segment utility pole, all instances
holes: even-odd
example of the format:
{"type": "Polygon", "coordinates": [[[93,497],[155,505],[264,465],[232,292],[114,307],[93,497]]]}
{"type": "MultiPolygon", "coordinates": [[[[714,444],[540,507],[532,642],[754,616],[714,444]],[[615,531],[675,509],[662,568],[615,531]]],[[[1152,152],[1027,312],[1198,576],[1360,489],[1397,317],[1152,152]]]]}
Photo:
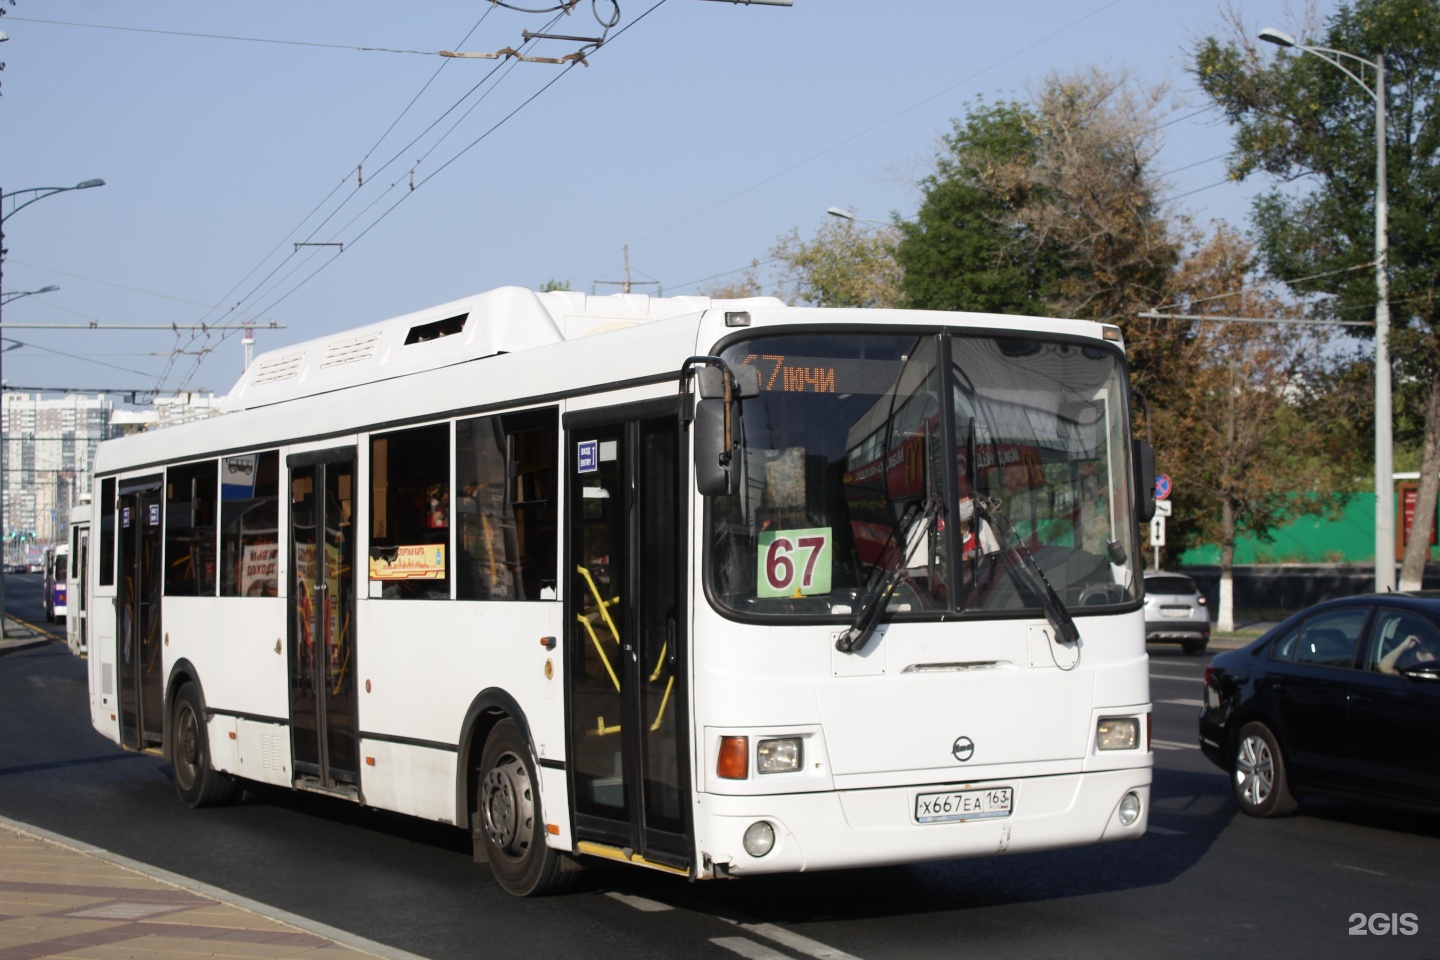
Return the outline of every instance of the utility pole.
{"type": "Polygon", "coordinates": [[[596,280],[591,282],[595,284],[620,285],[622,294],[630,294],[633,285],[654,285],[658,288],[660,282],[655,280],[643,281],[632,281],[627,244],[623,246],[623,256],[624,262],[623,279],[618,281],[610,280],[596,280]]]}

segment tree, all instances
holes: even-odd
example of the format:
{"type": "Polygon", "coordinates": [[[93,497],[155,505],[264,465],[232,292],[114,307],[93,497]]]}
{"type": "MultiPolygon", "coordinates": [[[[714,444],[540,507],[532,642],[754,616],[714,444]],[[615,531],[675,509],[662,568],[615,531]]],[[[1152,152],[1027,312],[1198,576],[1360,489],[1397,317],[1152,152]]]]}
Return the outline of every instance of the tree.
{"type": "MultiPolygon", "coordinates": [[[[1334,329],[1218,320],[1199,323],[1187,347],[1187,377],[1172,402],[1154,412],[1156,440],[1177,491],[1184,491],[1182,542],[1218,542],[1222,556],[1217,628],[1233,630],[1233,571],[1236,536],[1242,530],[1262,539],[1297,516],[1337,512],[1342,504],[1356,440],[1345,414],[1355,395],[1345,388],[1346,365],[1334,363],[1334,329]]],[[[1173,283],[1185,313],[1287,318],[1295,312],[1262,285],[1250,284],[1255,252],[1233,229],[1221,224],[1178,268],[1173,283]]]]}
{"type": "Polygon", "coordinates": [[[891,227],[868,228],[853,221],[831,219],[821,225],[812,240],[802,240],[797,227],[780,238],[770,253],[771,258],[780,262],[779,296],[791,303],[800,302],[829,307],[891,307],[899,305],[901,274],[894,255],[897,234],[891,227]]]}
{"type": "Polygon", "coordinates": [[[1118,324],[1124,331],[1137,385],[1157,401],[1185,374],[1175,366],[1191,333],[1184,322],[1145,323],[1135,316],[1168,299],[1174,270],[1192,232],[1186,219],[1166,213],[1161,196],[1163,182],[1153,163],[1162,145],[1158,112],[1164,88],[1137,86],[1127,75],[1088,70],[1046,77],[1032,103],[977,104],[944,141],[934,174],[920,183],[924,198],[914,224],[904,224],[898,253],[908,305],[923,308],[1067,316],[1118,324]]]}
{"type": "MultiPolygon", "coordinates": [[[[1254,203],[1254,224],[1260,259],[1269,275],[1284,279],[1293,294],[1312,303],[1319,314],[1359,320],[1372,315],[1378,292],[1372,266],[1375,201],[1374,103],[1361,86],[1319,57],[1295,51],[1263,57],[1233,13],[1227,25],[1228,38],[1207,37],[1195,47],[1193,69],[1200,85],[1236,128],[1231,174],[1240,179],[1260,173],[1277,183],[1254,203]]],[[[1440,235],[1428,223],[1440,200],[1440,0],[1355,0],[1327,19],[1316,44],[1372,59],[1382,54],[1386,65],[1388,202],[1390,207],[1388,269],[1394,324],[1391,346],[1406,385],[1399,391],[1414,420],[1423,422],[1420,490],[1414,524],[1421,531],[1430,526],[1440,485],[1440,309],[1433,290],[1440,277],[1440,235]]],[[[1417,588],[1428,553],[1428,537],[1414,537],[1401,569],[1401,589],[1417,588]]]]}
{"type": "Polygon", "coordinates": [[[1024,178],[998,172],[1028,169],[1041,149],[1034,111],[1026,104],[1010,101],[987,105],[980,101],[943,141],[934,172],[919,183],[924,198],[914,220],[900,223],[896,259],[903,272],[901,286],[907,305],[926,309],[1023,314],[1044,313],[1046,289],[1061,269],[1057,251],[1041,251],[1025,241],[1024,211],[1032,205],[1031,186],[1024,178]]]}

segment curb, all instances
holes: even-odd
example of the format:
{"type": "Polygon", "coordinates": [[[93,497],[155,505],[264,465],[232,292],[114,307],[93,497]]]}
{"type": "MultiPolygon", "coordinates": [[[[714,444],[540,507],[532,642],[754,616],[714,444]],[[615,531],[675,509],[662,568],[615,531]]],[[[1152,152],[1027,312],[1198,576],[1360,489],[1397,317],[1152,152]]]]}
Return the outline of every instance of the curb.
{"type": "Polygon", "coordinates": [[[17,832],[38,838],[74,852],[107,862],[170,886],[189,891],[267,919],[277,921],[383,960],[427,960],[419,955],[388,946],[230,892],[111,852],[107,850],[24,823],[0,815],[0,824],[17,832]]]}

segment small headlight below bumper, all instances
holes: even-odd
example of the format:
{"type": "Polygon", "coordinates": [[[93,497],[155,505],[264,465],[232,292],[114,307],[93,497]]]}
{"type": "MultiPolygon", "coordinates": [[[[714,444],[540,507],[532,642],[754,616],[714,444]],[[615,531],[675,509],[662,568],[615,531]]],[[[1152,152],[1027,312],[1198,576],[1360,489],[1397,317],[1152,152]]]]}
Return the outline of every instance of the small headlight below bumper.
{"type": "Polygon", "coordinates": [[[1104,751],[1137,749],[1139,745],[1139,719],[1134,716],[1124,718],[1101,718],[1097,725],[1096,745],[1098,750],[1104,751]]]}

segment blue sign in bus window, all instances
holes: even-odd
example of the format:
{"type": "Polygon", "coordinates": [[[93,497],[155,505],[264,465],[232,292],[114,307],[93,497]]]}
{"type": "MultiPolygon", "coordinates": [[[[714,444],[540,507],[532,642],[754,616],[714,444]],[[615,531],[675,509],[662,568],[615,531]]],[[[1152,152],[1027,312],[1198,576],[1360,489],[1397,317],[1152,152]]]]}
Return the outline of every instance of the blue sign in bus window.
{"type": "Polygon", "coordinates": [[[577,443],[577,473],[583,473],[598,472],[598,440],[587,440],[577,443]]]}

